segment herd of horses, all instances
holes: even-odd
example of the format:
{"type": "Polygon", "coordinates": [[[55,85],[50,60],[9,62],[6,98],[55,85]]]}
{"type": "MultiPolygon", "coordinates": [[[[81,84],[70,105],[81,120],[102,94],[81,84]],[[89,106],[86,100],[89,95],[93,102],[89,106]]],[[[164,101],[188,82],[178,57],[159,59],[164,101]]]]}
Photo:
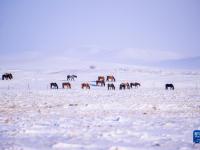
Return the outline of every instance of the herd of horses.
{"type": "MultiPolygon", "coordinates": [[[[63,82],[65,83],[62,83],[62,88],[65,89],[71,89],[71,83],[67,82],[63,82]]],[[[58,89],[59,88],[57,83],[53,82],[51,83],[50,84],[50,88],[53,89],[58,89]]],[[[82,89],[90,89],[90,87],[89,83],[82,83],[81,86],[82,89]]]]}
{"type": "MultiPolygon", "coordinates": [[[[106,82],[108,82],[107,85],[107,89],[110,90],[114,90],[116,89],[114,83],[116,80],[114,76],[112,75],[108,75],[110,76],[106,76],[106,78],[103,76],[98,76],[97,80],[95,81],[96,85],[96,86],[100,86],[104,87],[106,86],[106,82]]],[[[124,83],[121,83],[119,86],[119,90],[124,90],[128,89],[137,88],[141,86],[141,84],[137,82],[133,82],[129,83],[128,82],[124,83]]],[[[6,73],[2,75],[2,80],[9,80],[13,79],[13,75],[10,73],[6,73]]],[[[65,89],[71,89],[71,83],[69,82],[65,82],[63,83],[62,84],[62,88],[65,89]]],[[[173,90],[175,89],[173,84],[169,83],[171,84],[165,84],[165,89],[168,90],[173,90]]],[[[88,83],[82,83],[81,85],[81,89],[90,89],[90,84],[88,83]]],[[[74,81],[77,76],[75,75],[67,75],[67,81],[74,81]]],[[[59,87],[57,83],[53,82],[51,83],[50,84],[50,88],[53,89],[58,89],[59,87]]]]}
{"type": "MultiPolygon", "coordinates": [[[[116,88],[114,83],[116,80],[114,76],[112,75],[110,76],[106,76],[106,78],[103,76],[98,76],[97,80],[95,81],[96,85],[96,86],[100,86],[104,87],[106,86],[106,82],[108,82],[107,85],[107,89],[110,90],[115,90],[116,88]]],[[[125,83],[121,83],[119,86],[119,90],[124,90],[128,89],[137,88],[141,86],[141,84],[137,82],[129,82],[131,83],[126,82],[125,83]]],[[[63,83],[62,84],[62,88],[65,89],[71,89],[71,83],[69,82],[65,82],[63,83]]],[[[90,89],[90,84],[88,83],[82,83],[81,85],[81,89],[90,89]]],[[[74,81],[77,76],[75,75],[67,75],[67,81],[74,81]]],[[[166,84],[165,87],[166,90],[171,89],[169,90],[174,90],[174,85],[172,84],[166,84]]],[[[59,88],[57,83],[53,82],[54,83],[50,83],[50,88],[53,89],[57,89],[59,88]]]]}

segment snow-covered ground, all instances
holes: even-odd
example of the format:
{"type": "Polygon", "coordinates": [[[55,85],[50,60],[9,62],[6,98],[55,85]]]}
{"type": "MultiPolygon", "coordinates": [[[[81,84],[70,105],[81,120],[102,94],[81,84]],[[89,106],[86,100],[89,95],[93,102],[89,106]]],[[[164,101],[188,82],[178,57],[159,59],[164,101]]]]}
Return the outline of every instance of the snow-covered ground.
{"type": "Polygon", "coordinates": [[[194,144],[192,138],[193,130],[200,129],[200,72],[196,71],[174,71],[144,68],[121,65],[106,67],[103,65],[95,69],[91,69],[87,66],[63,69],[59,70],[45,70],[17,69],[13,69],[7,70],[4,68],[0,70],[1,74],[5,72],[9,72],[13,73],[14,79],[10,81],[0,81],[0,149],[15,150],[44,150],[48,149],[63,150],[152,150],[193,150],[191,149],[200,150],[200,145],[194,144]],[[100,87],[94,86],[94,82],[99,75],[114,75],[117,81],[114,83],[116,87],[116,91],[108,91],[106,87],[100,87]],[[119,83],[126,82],[132,82],[136,81],[142,84],[141,88],[122,91],[119,90],[119,83]],[[74,81],[71,81],[72,86],[71,90],[61,89],[61,83],[66,81],[67,74],[75,74],[79,77],[74,81]],[[172,83],[176,86],[174,91],[167,91],[163,88],[165,83],[172,83]],[[89,82],[91,85],[91,90],[82,90],[79,85],[83,82],[89,82]],[[49,89],[49,82],[57,82],[59,86],[59,90],[53,90],[49,89]]]}

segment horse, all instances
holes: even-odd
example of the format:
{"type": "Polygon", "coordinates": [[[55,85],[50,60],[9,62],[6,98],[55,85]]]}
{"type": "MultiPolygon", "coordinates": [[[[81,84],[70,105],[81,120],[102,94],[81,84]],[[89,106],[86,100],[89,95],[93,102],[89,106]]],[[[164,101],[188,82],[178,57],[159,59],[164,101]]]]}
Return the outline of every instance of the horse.
{"type": "Polygon", "coordinates": [[[7,79],[5,80],[11,79],[9,80],[13,79],[13,75],[10,73],[6,73],[2,75],[2,80],[7,79]]]}
{"type": "Polygon", "coordinates": [[[165,84],[165,88],[167,91],[169,87],[170,90],[174,90],[174,85],[172,84],[165,84]]]}
{"type": "Polygon", "coordinates": [[[50,88],[53,89],[58,89],[58,87],[57,83],[50,83],[50,88]]]}
{"type": "Polygon", "coordinates": [[[120,90],[125,89],[123,90],[127,89],[130,89],[130,85],[127,81],[127,83],[121,83],[119,87],[120,90]]]}
{"type": "Polygon", "coordinates": [[[81,86],[82,89],[86,88],[84,89],[90,89],[90,85],[87,83],[82,83],[81,86]]]}
{"type": "Polygon", "coordinates": [[[130,89],[130,85],[127,81],[127,83],[125,83],[127,89],[130,89]]]}
{"type": "Polygon", "coordinates": [[[125,91],[126,85],[123,83],[121,83],[119,87],[120,90],[124,89],[125,91]]]}
{"type": "Polygon", "coordinates": [[[105,81],[103,80],[97,80],[96,82],[96,86],[100,85],[101,86],[105,86],[105,81]]]}
{"type": "Polygon", "coordinates": [[[70,81],[74,81],[75,77],[76,78],[78,77],[75,75],[67,75],[67,81],[72,80],[70,81]]]}
{"type": "Polygon", "coordinates": [[[68,82],[64,82],[66,83],[62,83],[62,85],[63,89],[68,88],[66,89],[71,89],[71,84],[68,82]]]}
{"type": "Polygon", "coordinates": [[[116,81],[114,77],[115,76],[107,76],[106,81],[111,81],[115,82],[116,81]]]}
{"type": "Polygon", "coordinates": [[[113,83],[109,84],[107,84],[108,90],[115,90],[115,87],[113,83]]]}
{"type": "Polygon", "coordinates": [[[134,87],[137,88],[140,86],[141,86],[141,84],[136,82],[134,83],[130,83],[130,88],[134,87]]]}
{"type": "Polygon", "coordinates": [[[98,81],[105,81],[105,77],[103,76],[98,76],[98,81]]]}

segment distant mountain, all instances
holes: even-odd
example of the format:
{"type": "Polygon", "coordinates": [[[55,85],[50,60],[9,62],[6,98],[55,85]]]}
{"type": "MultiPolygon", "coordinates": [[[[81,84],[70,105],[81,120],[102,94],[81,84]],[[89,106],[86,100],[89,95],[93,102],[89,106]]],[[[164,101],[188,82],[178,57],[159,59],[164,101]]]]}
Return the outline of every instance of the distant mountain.
{"type": "Polygon", "coordinates": [[[46,51],[38,52],[40,51],[30,52],[26,52],[15,55],[10,54],[5,56],[1,55],[0,58],[0,69],[26,68],[27,69],[50,69],[54,70],[54,69],[58,70],[62,69],[87,68],[92,65],[93,66],[100,64],[105,67],[110,66],[112,64],[124,64],[136,66],[150,67],[162,69],[171,69],[200,70],[200,56],[182,59],[168,59],[169,58],[175,58],[170,56],[167,52],[165,58],[163,53],[158,51],[156,57],[155,55],[151,57],[151,54],[144,50],[134,50],[130,49],[120,50],[109,50],[88,48],[78,50],[79,53],[75,52],[73,49],[65,52],[61,51],[56,52],[46,51]],[[164,59],[168,60],[163,61],[164,59]]]}
{"type": "Polygon", "coordinates": [[[175,69],[191,69],[200,70],[200,56],[197,57],[185,58],[184,59],[174,60],[161,61],[161,62],[154,64],[157,66],[166,68],[175,69]]]}

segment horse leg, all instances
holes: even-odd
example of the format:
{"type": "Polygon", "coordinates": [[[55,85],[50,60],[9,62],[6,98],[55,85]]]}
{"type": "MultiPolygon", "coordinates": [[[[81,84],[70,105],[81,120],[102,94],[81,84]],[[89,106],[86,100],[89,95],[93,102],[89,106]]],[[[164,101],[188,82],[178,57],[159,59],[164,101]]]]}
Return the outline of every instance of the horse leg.
{"type": "Polygon", "coordinates": [[[107,77],[106,81],[109,81],[109,78],[107,77]]]}

